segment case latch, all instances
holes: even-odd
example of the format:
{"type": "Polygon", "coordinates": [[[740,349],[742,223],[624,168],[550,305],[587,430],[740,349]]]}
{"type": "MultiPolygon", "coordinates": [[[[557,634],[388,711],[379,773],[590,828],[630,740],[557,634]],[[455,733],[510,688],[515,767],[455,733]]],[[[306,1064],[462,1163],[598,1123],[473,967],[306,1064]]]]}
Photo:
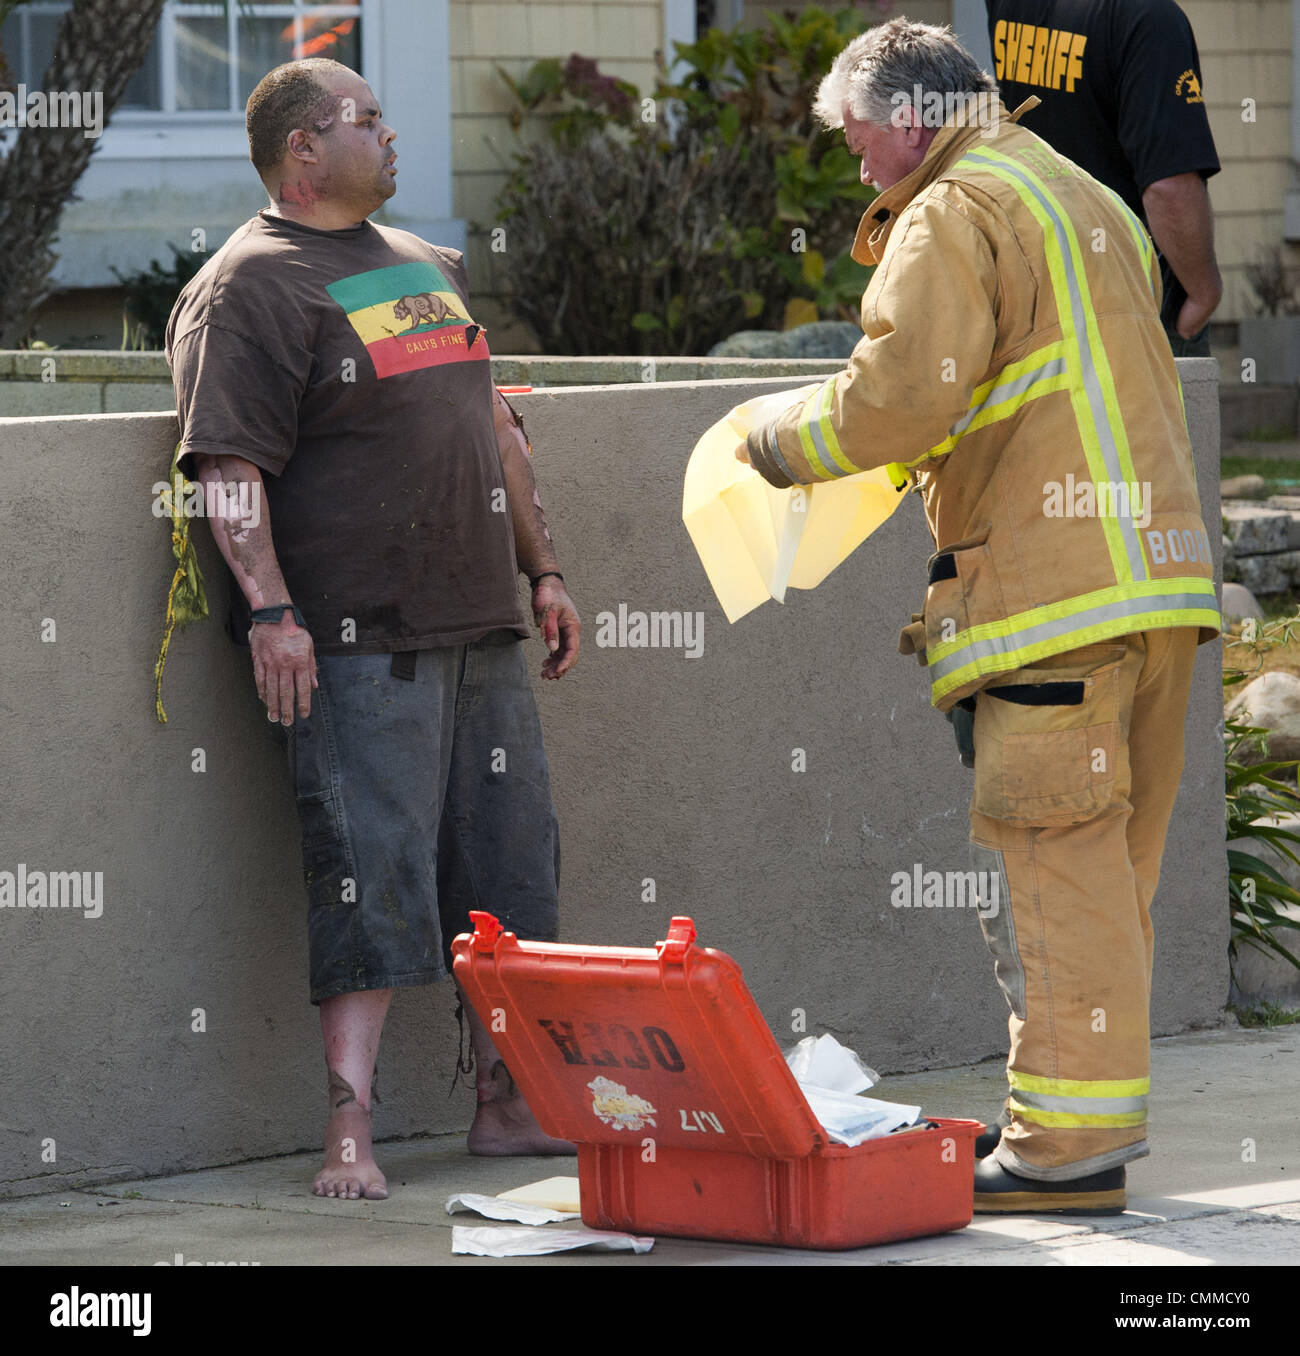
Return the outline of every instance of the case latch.
{"type": "Polygon", "coordinates": [[[490,913],[472,910],[469,914],[470,921],[474,925],[473,944],[475,950],[479,952],[490,953],[496,949],[497,943],[505,930],[496,917],[490,913]]]}
{"type": "Polygon", "coordinates": [[[676,916],[671,919],[667,939],[659,942],[657,947],[661,960],[681,964],[686,953],[695,942],[697,933],[693,920],[685,916],[676,916]]]}

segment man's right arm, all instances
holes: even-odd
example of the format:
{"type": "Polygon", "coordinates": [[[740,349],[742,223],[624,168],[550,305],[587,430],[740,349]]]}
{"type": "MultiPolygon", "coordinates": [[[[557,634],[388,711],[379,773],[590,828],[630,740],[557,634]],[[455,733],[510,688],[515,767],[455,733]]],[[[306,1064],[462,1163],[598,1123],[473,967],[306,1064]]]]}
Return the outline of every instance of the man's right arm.
{"type": "MultiPolygon", "coordinates": [[[[236,489],[218,497],[223,511],[209,520],[214,539],[252,610],[291,602],[275,553],[261,472],[256,465],[238,456],[198,454],[195,478],[206,487],[215,481],[236,489]],[[253,505],[253,511],[246,519],[239,516],[237,505],[253,505]]],[[[249,637],[258,696],[266,705],[269,719],[291,726],[295,713],[304,720],[310,713],[312,689],[318,686],[316,660],[310,632],[296,625],[291,611],[284,611],[278,624],[253,623],[249,637]]]]}

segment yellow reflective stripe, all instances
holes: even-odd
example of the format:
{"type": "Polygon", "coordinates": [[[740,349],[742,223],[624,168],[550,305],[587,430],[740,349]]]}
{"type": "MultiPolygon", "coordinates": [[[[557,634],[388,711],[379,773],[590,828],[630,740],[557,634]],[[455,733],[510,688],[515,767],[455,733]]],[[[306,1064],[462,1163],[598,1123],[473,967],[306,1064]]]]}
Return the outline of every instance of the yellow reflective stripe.
{"type": "MultiPolygon", "coordinates": [[[[1094,353],[1097,345],[1096,328],[1073,226],[1038,179],[1020,163],[984,147],[978,154],[966,157],[1009,183],[1040,225],[1048,268],[1071,369],[1070,394],[1081,442],[1093,481],[1121,480],[1120,474],[1110,475],[1098,433],[1096,413],[1085,389],[1086,376],[1078,325],[1081,319],[1094,353]],[[1069,271],[1061,245],[1063,237],[1074,269],[1069,271]],[[1055,217],[1045,209],[1045,203],[1053,207],[1055,217]]],[[[1103,517],[1101,524],[1117,582],[1126,582],[1140,575],[1132,567],[1118,520],[1103,517]]],[[[1096,371],[1103,407],[1109,415],[1112,403],[1107,397],[1109,370],[1096,371]]],[[[1148,573],[1144,567],[1139,573],[1143,577],[1148,573]]]]}
{"type": "Polygon", "coordinates": [[[1010,1109],[1021,1119],[1046,1126],[1061,1128],[1125,1128],[1147,1124],[1148,1116],[1146,1111],[1104,1114],[1089,1114],[1045,1111],[1040,1109],[1022,1106],[1013,1096],[1010,1100],[1010,1109]]]}
{"type": "Polygon", "coordinates": [[[1216,607],[1156,610],[1133,617],[1120,617],[1068,633],[1068,643],[1045,642],[1010,650],[996,663],[975,660],[932,682],[931,698],[934,705],[945,695],[974,677],[1012,671],[1054,654],[1133,632],[1167,628],[1192,627],[1213,629],[1221,626],[1220,615],[1216,607]]]}
{"type": "Polygon", "coordinates": [[[803,451],[811,469],[823,480],[857,473],[860,469],[846,458],[841,448],[830,413],[834,398],[838,377],[831,377],[811,394],[805,402],[797,429],[803,451]]]}
{"type": "Polygon", "coordinates": [[[1064,343],[1057,341],[1004,368],[995,377],[975,389],[967,414],[955,425],[946,439],[906,465],[913,468],[928,459],[947,455],[969,433],[1010,417],[1030,401],[1055,391],[1069,389],[1069,374],[1064,368],[1064,343]]]}
{"type": "Polygon", "coordinates": [[[1213,580],[1194,575],[1113,586],[1044,605],[1008,617],[966,628],[929,649],[926,657],[932,670],[941,668],[948,656],[988,641],[987,652],[991,654],[1006,647],[992,642],[1024,633],[1041,632],[1032,639],[1049,641],[1074,630],[1064,623],[1091,612],[1117,608],[1122,604],[1136,604],[1146,599],[1160,600],[1176,596],[1196,595],[1196,602],[1218,603],[1213,580]]]}
{"type": "MultiPolygon", "coordinates": [[[[1080,438],[1093,482],[1133,482],[1136,478],[1111,374],[1091,301],[1082,254],[1073,224],[1041,180],[1019,161],[987,147],[968,152],[958,164],[985,169],[1010,185],[1041,226],[1046,262],[1053,287],[1071,373],[1070,392],[1080,438]]],[[[1118,583],[1150,577],[1144,545],[1132,523],[1116,518],[1104,518],[1100,521],[1118,583]]]]}
{"type": "Polygon", "coordinates": [[[900,490],[906,488],[910,483],[904,463],[892,462],[885,465],[885,469],[892,484],[900,490]]]}
{"type": "Polygon", "coordinates": [[[812,427],[815,416],[809,416],[808,408],[816,398],[816,393],[805,402],[802,415],[796,426],[796,430],[805,459],[812,473],[820,479],[829,479],[834,477],[836,473],[828,468],[822,461],[812,437],[812,427]]]}
{"type": "Polygon", "coordinates": [[[932,703],[976,677],[1012,671],[1038,659],[1119,635],[1156,628],[1192,626],[1216,629],[1221,625],[1213,580],[1190,576],[1114,586],[966,629],[927,650],[932,703]]]}
{"type": "Polygon", "coordinates": [[[845,474],[851,475],[858,473],[860,468],[847,458],[842,449],[834,425],[831,413],[837,388],[838,378],[830,378],[824,385],[821,398],[820,427],[828,453],[845,474]]]}
{"type": "Polygon", "coordinates": [[[1155,283],[1153,278],[1154,246],[1146,229],[1139,218],[1117,192],[1104,183],[1101,186],[1112,199],[1126,222],[1137,246],[1142,259],[1149,286],[1154,290],[1155,283]]]}
{"type": "Polygon", "coordinates": [[[1150,1089],[1150,1077],[1121,1080],[1071,1080],[1053,1079],[1009,1070],[1008,1081],[1011,1089],[1054,1096],[1116,1098],[1148,1095],[1150,1089]]]}

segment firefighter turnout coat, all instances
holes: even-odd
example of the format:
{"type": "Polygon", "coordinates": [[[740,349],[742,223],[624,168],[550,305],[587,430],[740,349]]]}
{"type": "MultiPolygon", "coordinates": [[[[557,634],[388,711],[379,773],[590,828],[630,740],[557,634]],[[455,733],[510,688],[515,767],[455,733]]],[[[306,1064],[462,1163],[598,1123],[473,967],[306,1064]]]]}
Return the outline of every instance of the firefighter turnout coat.
{"type": "Polygon", "coordinates": [[[1120,198],[1023,127],[994,100],[998,116],[969,126],[959,111],[939,130],[919,168],[871,202],[857,232],[853,258],[878,265],[860,305],[863,336],[843,371],[747,439],[751,462],[773,485],[814,484],[884,464],[898,486],[919,489],[934,542],[923,614],[904,630],[900,650],[922,656],[930,671],[932,703],[943,710],[1006,674],[1038,660],[1112,637],[1160,628],[1198,627],[1202,643],[1220,633],[1210,541],[1202,521],[1179,378],[1159,316],[1160,273],[1151,238],[1120,198]]]}

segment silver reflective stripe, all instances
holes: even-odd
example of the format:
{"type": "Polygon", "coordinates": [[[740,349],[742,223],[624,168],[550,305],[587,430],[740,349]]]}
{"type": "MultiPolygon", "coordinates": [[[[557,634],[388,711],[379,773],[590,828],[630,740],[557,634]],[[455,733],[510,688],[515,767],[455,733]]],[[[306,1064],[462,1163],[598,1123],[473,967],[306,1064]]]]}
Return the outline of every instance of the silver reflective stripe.
{"type": "Polygon", "coordinates": [[[1050,1111],[1080,1114],[1109,1115],[1146,1111],[1148,1100],[1146,1095],[1122,1098],[1102,1098],[1055,1096],[1015,1089],[1011,1095],[1012,1106],[1017,1102],[1025,1106],[1050,1111]]]}
{"type": "Polygon", "coordinates": [[[1021,1020],[1025,1020],[1025,973],[1019,956],[1010,896],[1002,853],[971,841],[970,846],[972,864],[978,880],[996,881],[999,894],[995,912],[982,897],[978,902],[978,916],[986,944],[995,962],[995,976],[1014,1015],[1021,1020]]]}
{"type": "Polygon", "coordinates": [[[820,418],[814,417],[807,425],[810,437],[817,450],[823,466],[833,477],[843,477],[852,473],[841,467],[831,454],[825,440],[823,431],[821,427],[820,418]]]}
{"type": "MultiPolygon", "coordinates": [[[[973,151],[965,157],[1014,177],[1032,194],[1049,217],[1057,236],[1056,244],[1066,277],[1073,328],[1081,362],[1083,384],[1109,481],[1114,486],[1128,481],[1121,471],[1118,446],[1109,419],[1088,332],[1087,318],[1072,250],[1068,247],[1072,235],[1051,200],[1032,178],[1017,166],[973,151]]],[[[1119,526],[1132,579],[1139,580],[1149,578],[1135,524],[1130,516],[1120,515],[1116,519],[1119,526]]]]}
{"type": "Polygon", "coordinates": [[[1065,359],[1060,357],[1050,361],[1038,369],[1024,374],[1014,380],[994,388],[980,404],[970,409],[951,429],[948,437],[956,439],[962,436],[977,416],[990,407],[1021,396],[1039,381],[1064,374],[1067,370],[1065,359]]]}
{"type": "MultiPolygon", "coordinates": [[[[825,469],[834,477],[843,477],[852,473],[840,466],[831,453],[825,438],[825,433],[821,422],[826,413],[823,407],[828,404],[827,384],[823,383],[806,401],[804,407],[806,412],[811,404],[817,412],[806,418],[805,426],[825,469]]],[[[837,378],[831,378],[832,383],[837,378]]]]}
{"type": "Polygon", "coordinates": [[[1040,642],[1053,640],[1114,619],[1134,617],[1159,611],[1212,609],[1217,606],[1212,592],[1202,593],[1159,594],[1115,600],[1061,618],[1044,621],[1004,636],[994,636],[974,641],[930,664],[932,683],[970,663],[996,656],[1012,654],[1040,642]]]}

